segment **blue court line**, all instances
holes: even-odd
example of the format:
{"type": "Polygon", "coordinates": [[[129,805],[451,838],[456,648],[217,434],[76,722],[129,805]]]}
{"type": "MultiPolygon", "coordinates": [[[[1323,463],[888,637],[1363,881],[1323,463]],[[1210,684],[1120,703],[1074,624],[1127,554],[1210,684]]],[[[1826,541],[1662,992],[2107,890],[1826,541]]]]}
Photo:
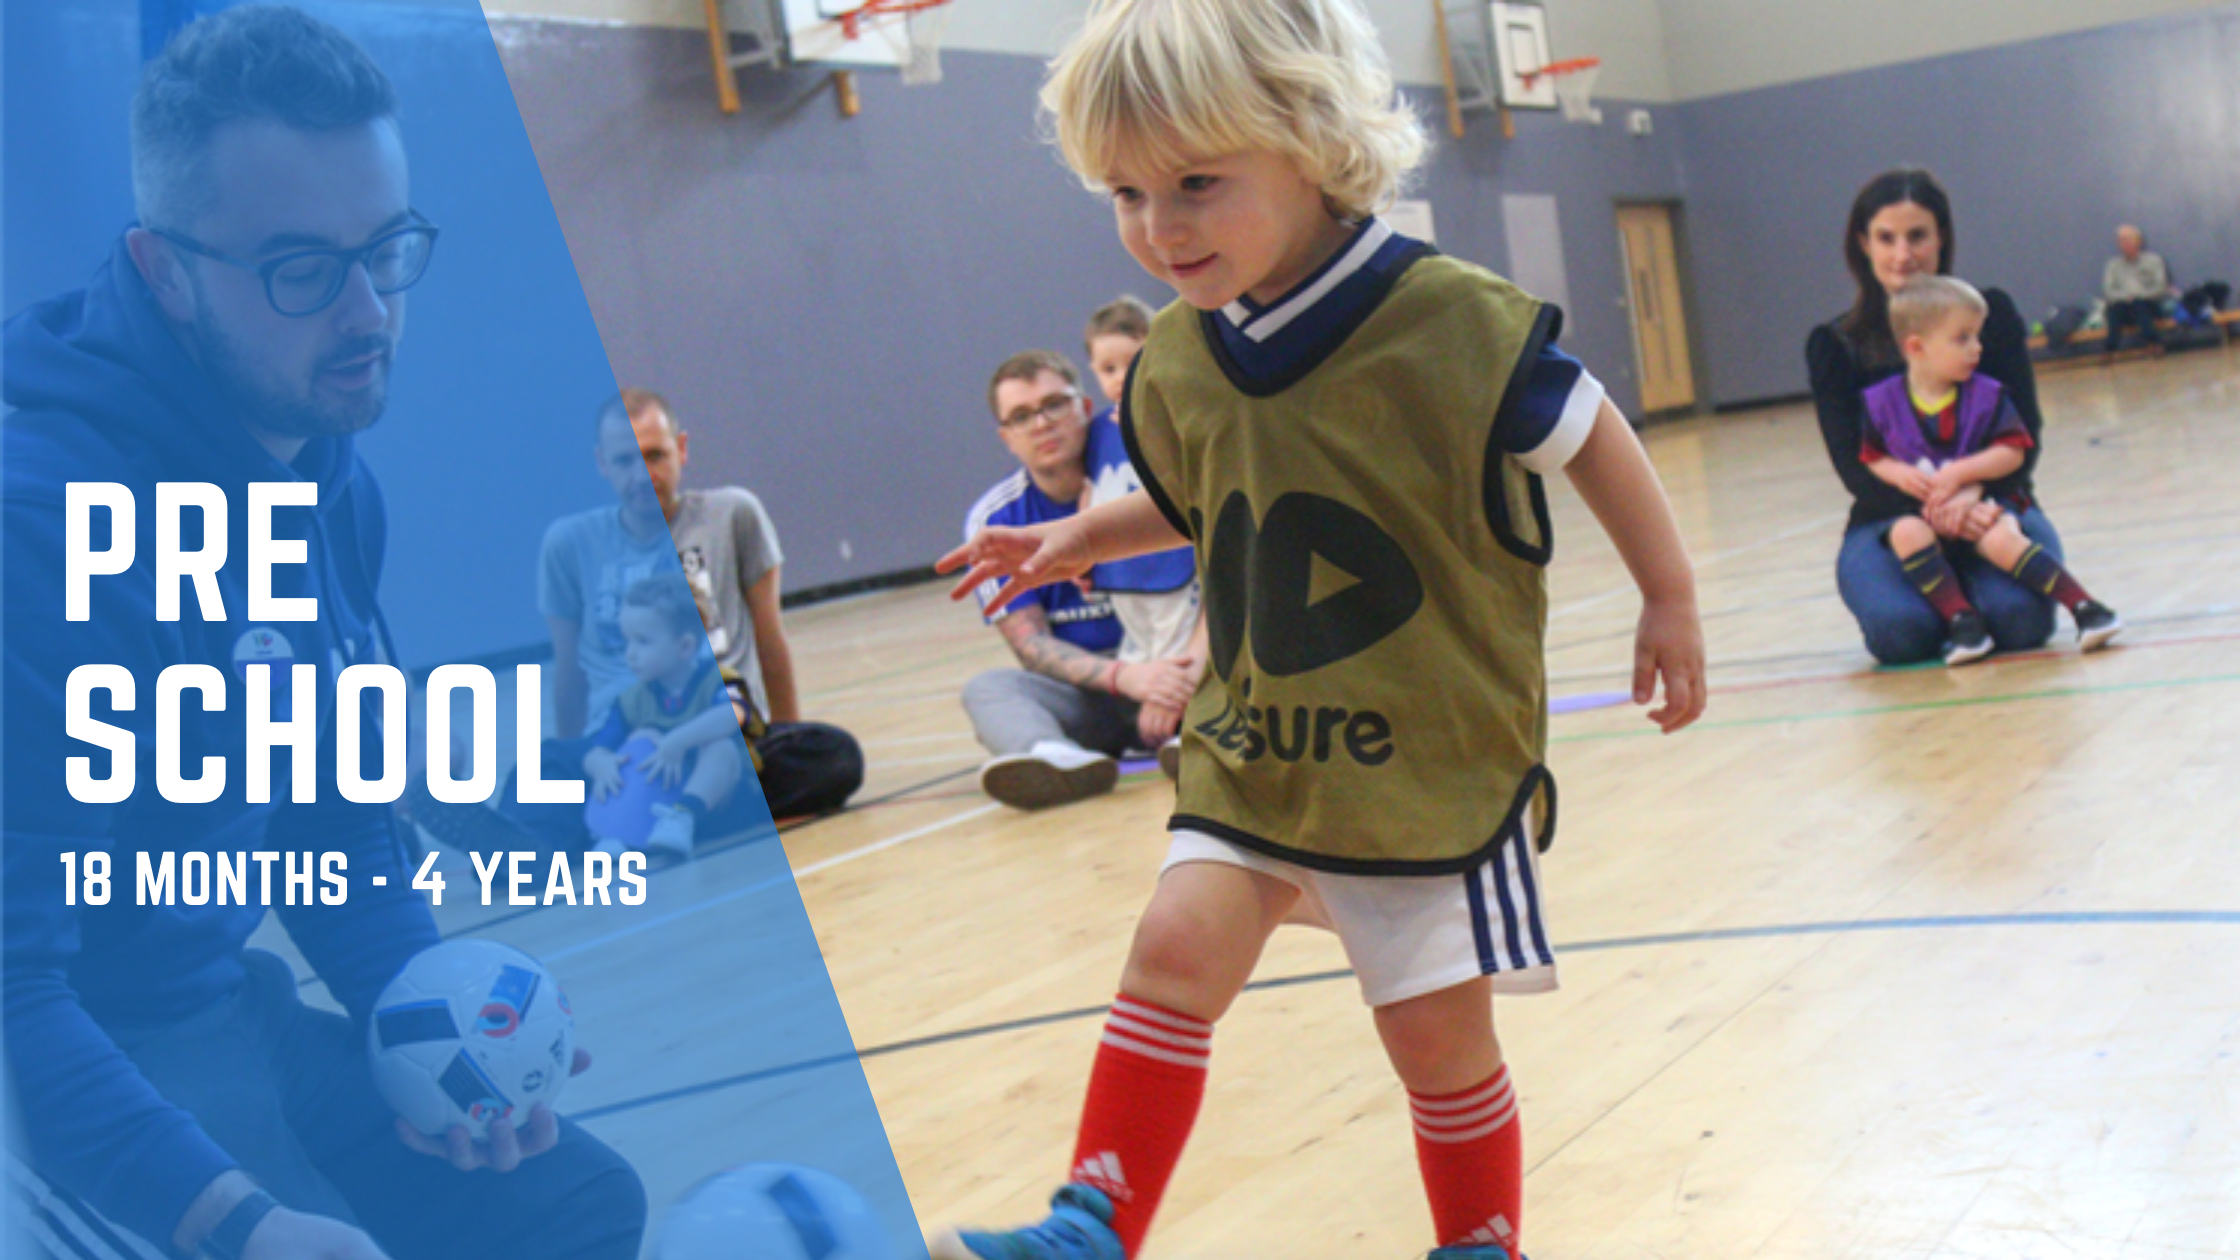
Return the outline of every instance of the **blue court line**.
{"type": "MultiPolygon", "coordinates": [[[[1933,916],[1769,925],[1641,935],[1559,945],[1556,953],[1591,953],[1674,945],[1774,938],[1842,935],[1873,932],[2000,927],[2201,925],[2240,926],[2240,910],[2170,910],[2162,911],[2089,911],[1933,916]]],[[[571,1113],[571,1119],[582,1122],[793,1074],[1013,1032],[1047,1027],[1107,1015],[1109,1003],[992,1023],[865,1048],[853,1054],[839,1054],[728,1076],[571,1113]]],[[[1254,981],[1245,992],[1273,991],[1352,978],[1348,968],[1254,981]]]]}

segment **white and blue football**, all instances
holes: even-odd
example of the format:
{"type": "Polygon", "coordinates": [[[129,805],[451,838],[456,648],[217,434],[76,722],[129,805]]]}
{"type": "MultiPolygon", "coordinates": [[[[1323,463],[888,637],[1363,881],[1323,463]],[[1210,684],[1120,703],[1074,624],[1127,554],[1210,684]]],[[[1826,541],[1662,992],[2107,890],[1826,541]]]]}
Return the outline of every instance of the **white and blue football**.
{"type": "Polygon", "coordinates": [[[770,1163],[738,1166],[702,1181],[667,1212],[663,1222],[656,1260],[895,1260],[897,1255],[871,1206],[851,1186],[832,1174],[802,1166],[770,1163]]]}
{"type": "Polygon", "coordinates": [[[480,1141],[495,1121],[520,1126],[536,1103],[554,1101],[569,1078],[574,1046],[573,1016],[561,988],[539,962],[515,948],[486,940],[463,939],[440,943],[415,956],[380,994],[369,1030],[369,1057],[375,1084],[385,1099],[413,1128],[435,1137],[461,1125],[480,1141]]]}

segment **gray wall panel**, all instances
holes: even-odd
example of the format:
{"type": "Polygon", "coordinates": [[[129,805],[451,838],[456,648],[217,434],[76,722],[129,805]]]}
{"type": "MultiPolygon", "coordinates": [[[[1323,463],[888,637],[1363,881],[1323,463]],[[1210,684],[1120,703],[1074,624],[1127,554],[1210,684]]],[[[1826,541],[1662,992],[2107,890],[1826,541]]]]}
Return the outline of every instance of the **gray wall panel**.
{"type": "Polygon", "coordinates": [[[1684,100],[1748,90],[2226,5],[2226,0],[1874,0],[1659,0],[1672,94],[1684,100]]]}
{"type": "Polygon", "coordinates": [[[1802,348],[1808,327],[1848,306],[1852,290],[1840,257],[1840,238],[1850,198],[1869,177],[1895,164],[1925,165],[1943,179],[1956,204],[1959,275],[2009,289],[2032,319],[2053,304],[2090,302],[2119,222],[2137,221],[2184,285],[2240,272],[2240,8],[2165,18],[1679,105],[1691,202],[1689,235],[1713,399],[1727,403],[1797,393],[1805,388],[1802,348]]]}

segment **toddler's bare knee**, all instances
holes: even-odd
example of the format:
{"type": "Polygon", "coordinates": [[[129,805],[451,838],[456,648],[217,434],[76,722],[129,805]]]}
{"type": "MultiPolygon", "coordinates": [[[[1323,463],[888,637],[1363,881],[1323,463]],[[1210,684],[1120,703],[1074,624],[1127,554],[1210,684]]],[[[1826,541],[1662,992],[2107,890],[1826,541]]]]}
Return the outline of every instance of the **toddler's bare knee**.
{"type": "Polygon", "coordinates": [[[1913,555],[1937,544],[1938,540],[1934,529],[1922,518],[1915,516],[1904,516],[1893,521],[1887,535],[1892,550],[1901,557],[1913,555]]]}

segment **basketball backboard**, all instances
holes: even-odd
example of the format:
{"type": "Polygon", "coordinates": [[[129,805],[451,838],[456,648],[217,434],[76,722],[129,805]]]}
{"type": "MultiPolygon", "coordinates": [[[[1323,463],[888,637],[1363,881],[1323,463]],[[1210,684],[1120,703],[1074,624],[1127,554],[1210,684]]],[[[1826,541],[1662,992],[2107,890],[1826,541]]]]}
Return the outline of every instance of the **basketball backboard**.
{"type": "Polygon", "coordinates": [[[1500,103],[1510,108],[1555,109],[1559,104],[1553,79],[1536,75],[1528,81],[1525,77],[1552,62],[1544,9],[1540,4],[1496,1],[1490,4],[1492,43],[1498,65],[1500,103]]]}
{"type": "Polygon", "coordinates": [[[905,53],[901,43],[884,38],[879,31],[861,26],[851,40],[841,18],[862,7],[862,0],[780,0],[790,64],[823,63],[835,66],[899,66],[905,53]]]}

